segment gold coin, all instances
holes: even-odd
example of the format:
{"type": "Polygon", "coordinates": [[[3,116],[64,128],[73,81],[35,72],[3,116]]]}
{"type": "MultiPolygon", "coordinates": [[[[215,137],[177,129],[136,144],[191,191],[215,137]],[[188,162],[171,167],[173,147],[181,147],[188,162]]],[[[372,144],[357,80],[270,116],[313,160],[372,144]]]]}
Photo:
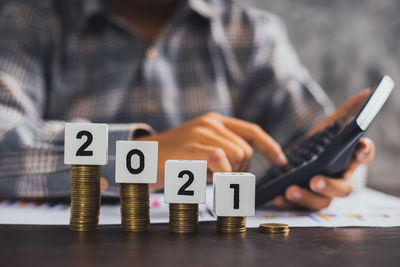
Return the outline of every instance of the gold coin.
{"type": "Polygon", "coordinates": [[[76,231],[93,231],[98,229],[99,214],[100,208],[100,174],[101,166],[96,166],[73,165],[75,166],[71,166],[71,206],[70,229],[76,231]]]}
{"type": "Polygon", "coordinates": [[[149,191],[148,184],[135,184],[121,183],[120,186],[121,210],[121,223],[123,231],[132,231],[136,232],[147,231],[150,229],[149,202],[149,191]]]}
{"type": "Polygon", "coordinates": [[[170,203],[169,207],[170,213],[170,217],[169,226],[171,232],[178,233],[194,233],[198,231],[198,204],[178,203],[170,203]]]}
{"type": "Polygon", "coordinates": [[[261,232],[275,234],[281,233],[280,234],[289,232],[289,228],[288,224],[274,223],[262,223],[261,225],[260,223],[259,229],[261,232]]]}
{"type": "Polygon", "coordinates": [[[217,219],[217,231],[221,233],[239,233],[246,232],[246,217],[240,216],[241,217],[225,216],[218,216],[217,219]]]}

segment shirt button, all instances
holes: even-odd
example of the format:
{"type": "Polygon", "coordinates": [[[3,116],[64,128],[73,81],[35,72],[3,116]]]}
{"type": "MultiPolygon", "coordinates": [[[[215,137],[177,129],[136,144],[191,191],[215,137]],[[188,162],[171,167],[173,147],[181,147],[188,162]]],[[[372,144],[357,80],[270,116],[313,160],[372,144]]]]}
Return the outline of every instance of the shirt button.
{"type": "Polygon", "coordinates": [[[147,58],[150,59],[154,59],[156,58],[158,54],[156,49],[154,48],[149,48],[147,51],[147,58]]]}
{"type": "Polygon", "coordinates": [[[154,113],[157,112],[159,107],[157,103],[153,101],[149,101],[148,103],[147,101],[146,107],[146,111],[150,113],[154,113]]]}

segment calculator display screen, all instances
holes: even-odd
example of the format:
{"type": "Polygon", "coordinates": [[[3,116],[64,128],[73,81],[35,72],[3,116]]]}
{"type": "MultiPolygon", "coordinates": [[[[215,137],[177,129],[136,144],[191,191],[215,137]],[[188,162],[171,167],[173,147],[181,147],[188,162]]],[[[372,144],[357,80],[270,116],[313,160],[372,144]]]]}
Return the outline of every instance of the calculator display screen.
{"type": "Polygon", "coordinates": [[[394,87],[394,81],[388,76],[384,76],[381,80],[377,87],[373,90],[366,102],[357,115],[355,119],[358,126],[364,131],[366,130],[386,101],[394,87]]]}

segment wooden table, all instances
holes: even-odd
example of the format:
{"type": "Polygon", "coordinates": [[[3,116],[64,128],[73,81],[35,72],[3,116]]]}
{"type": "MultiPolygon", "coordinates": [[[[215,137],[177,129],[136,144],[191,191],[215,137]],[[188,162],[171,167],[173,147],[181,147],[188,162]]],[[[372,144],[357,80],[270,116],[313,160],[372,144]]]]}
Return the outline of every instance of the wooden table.
{"type": "Polygon", "coordinates": [[[400,228],[291,228],[289,235],[272,235],[259,233],[257,229],[248,229],[248,233],[224,235],[215,233],[215,222],[200,224],[200,233],[191,235],[180,235],[168,233],[168,225],[152,225],[151,231],[147,233],[130,233],[122,232],[119,226],[102,226],[98,232],[90,233],[70,232],[67,226],[32,226],[0,225],[0,266],[125,266],[201,266],[205,267],[216,266],[336,266],[400,266],[400,228]]]}
{"type": "MultiPolygon", "coordinates": [[[[86,233],[71,232],[66,226],[0,225],[0,267],[17,266],[114,266],[199,266],[206,267],[217,266],[227,266],[231,267],[240,266],[305,266],[309,267],[318,266],[376,266],[380,267],[393,266],[400,266],[400,227],[382,228],[291,228],[289,235],[272,235],[260,233],[257,229],[248,229],[247,233],[224,235],[216,233],[215,222],[200,224],[200,233],[191,235],[169,234],[168,225],[152,225],[149,233],[132,233],[122,232],[120,226],[102,226],[98,232],[86,233]]],[[[400,197],[400,191],[393,191],[389,192],[400,197]]]]}

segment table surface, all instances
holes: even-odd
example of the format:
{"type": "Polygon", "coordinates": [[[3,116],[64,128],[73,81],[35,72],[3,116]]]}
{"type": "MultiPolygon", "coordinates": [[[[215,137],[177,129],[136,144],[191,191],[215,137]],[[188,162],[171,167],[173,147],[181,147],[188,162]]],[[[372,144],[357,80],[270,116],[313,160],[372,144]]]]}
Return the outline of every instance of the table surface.
{"type": "MultiPolygon", "coordinates": [[[[152,225],[150,232],[142,233],[123,232],[119,226],[102,226],[98,232],[79,233],[70,231],[67,226],[9,225],[0,225],[0,266],[25,266],[29,265],[42,266],[151,266],[227,266],[231,267],[240,266],[315,266],[319,265],[328,266],[400,266],[400,227],[378,228],[292,228],[288,235],[274,235],[261,233],[256,229],[249,229],[243,234],[216,234],[216,222],[200,223],[199,233],[182,235],[170,233],[167,224],[152,225]]],[[[399,191],[394,194],[400,196],[399,191]]]]}
{"type": "Polygon", "coordinates": [[[150,232],[144,233],[123,232],[119,226],[102,226],[98,232],[79,233],[70,231],[67,226],[0,225],[0,266],[25,266],[29,265],[42,266],[121,266],[125,265],[138,266],[220,266],[316,266],[320,264],[327,266],[400,266],[400,228],[292,228],[288,235],[274,235],[261,233],[256,229],[249,229],[245,234],[216,234],[215,223],[200,223],[200,233],[182,235],[169,233],[167,225],[152,225],[150,232]]]}

